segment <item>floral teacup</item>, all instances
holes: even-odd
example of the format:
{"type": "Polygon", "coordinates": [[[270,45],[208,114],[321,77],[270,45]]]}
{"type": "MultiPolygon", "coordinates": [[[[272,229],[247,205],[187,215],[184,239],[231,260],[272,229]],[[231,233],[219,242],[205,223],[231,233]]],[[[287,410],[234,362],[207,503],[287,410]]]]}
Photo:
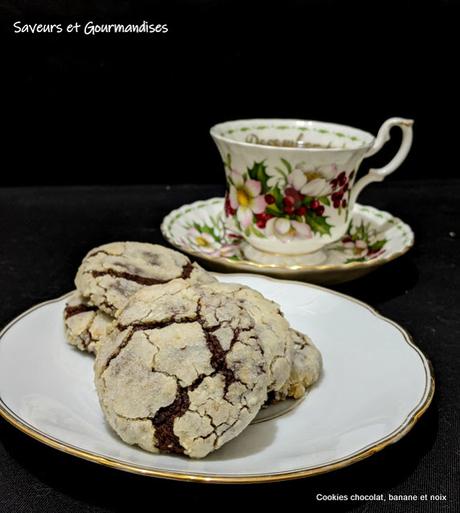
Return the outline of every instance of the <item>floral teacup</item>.
{"type": "Polygon", "coordinates": [[[316,251],[325,245],[338,240],[346,233],[350,218],[350,213],[357,196],[366,185],[375,181],[381,181],[401,164],[408,154],[412,141],[412,120],[392,117],[382,125],[376,138],[369,133],[343,125],[313,121],[270,119],[259,119],[232,121],[219,124],[211,128],[211,134],[218,147],[225,166],[227,185],[225,201],[225,215],[228,228],[243,236],[250,245],[260,251],[290,255],[303,254],[316,251]],[[358,168],[363,159],[377,152],[389,138],[389,131],[394,126],[400,127],[403,134],[400,148],[390,163],[379,169],[372,169],[354,184],[358,168]]]}

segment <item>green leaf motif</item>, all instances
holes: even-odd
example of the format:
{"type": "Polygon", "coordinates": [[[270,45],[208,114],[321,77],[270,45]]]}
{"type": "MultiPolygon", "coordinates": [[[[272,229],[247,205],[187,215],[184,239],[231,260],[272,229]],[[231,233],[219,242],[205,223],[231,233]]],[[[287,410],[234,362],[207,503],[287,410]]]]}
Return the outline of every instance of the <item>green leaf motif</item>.
{"type": "Polygon", "coordinates": [[[289,174],[290,173],[292,172],[292,168],[291,164],[285,159],[283,158],[279,159],[281,160],[283,164],[286,168],[289,174]]]}
{"type": "Polygon", "coordinates": [[[276,217],[279,217],[282,213],[282,211],[276,203],[275,204],[269,205],[265,208],[266,213],[270,214],[276,217]]]}
{"type": "Polygon", "coordinates": [[[381,239],[383,240],[379,240],[370,245],[369,244],[369,249],[374,252],[381,250],[385,245],[387,241],[386,239],[381,239]]]}
{"type": "Polygon", "coordinates": [[[368,230],[369,232],[368,226],[365,225],[362,221],[360,226],[356,227],[355,232],[351,235],[353,241],[361,240],[367,243],[369,242],[369,235],[368,230]]]}
{"type": "Polygon", "coordinates": [[[346,260],[345,262],[346,264],[356,262],[363,262],[367,261],[366,257],[361,257],[359,258],[351,258],[346,260]]]}
{"type": "Polygon", "coordinates": [[[248,173],[250,178],[257,181],[261,182],[262,187],[262,191],[266,191],[267,187],[267,182],[269,178],[266,172],[266,166],[263,160],[260,162],[254,162],[252,168],[248,168],[248,173]]]}
{"type": "Polygon", "coordinates": [[[265,238],[265,235],[260,231],[253,225],[251,223],[244,231],[245,235],[248,237],[252,235],[253,235],[259,238],[265,238]]]}
{"type": "Polygon", "coordinates": [[[322,204],[329,207],[331,204],[329,198],[326,196],[322,196],[317,199],[322,203],[322,204]]]}
{"type": "Polygon", "coordinates": [[[351,236],[351,234],[353,227],[353,219],[351,219],[348,227],[347,234],[351,236]]]}
{"type": "Polygon", "coordinates": [[[264,234],[260,231],[253,225],[250,225],[250,227],[252,234],[259,238],[265,238],[264,234]]]}
{"type": "Polygon", "coordinates": [[[287,176],[287,172],[280,168],[281,167],[275,166],[275,169],[283,179],[284,180],[284,184],[287,184],[287,180],[288,180],[287,176]]]}
{"type": "Polygon", "coordinates": [[[319,233],[321,236],[326,235],[330,235],[330,231],[332,227],[327,221],[326,217],[322,216],[319,216],[312,212],[308,212],[306,220],[309,225],[314,233],[319,233]]]}
{"type": "Polygon", "coordinates": [[[226,159],[224,160],[224,164],[225,168],[229,169],[230,171],[232,162],[231,158],[231,154],[229,153],[228,153],[226,159]]]}

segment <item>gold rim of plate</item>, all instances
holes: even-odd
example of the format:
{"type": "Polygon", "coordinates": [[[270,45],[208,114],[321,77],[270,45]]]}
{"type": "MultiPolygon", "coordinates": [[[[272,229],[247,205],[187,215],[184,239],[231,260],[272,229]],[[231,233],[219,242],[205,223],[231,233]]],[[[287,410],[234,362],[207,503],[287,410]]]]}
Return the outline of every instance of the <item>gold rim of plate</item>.
{"type": "Polygon", "coordinates": [[[262,270],[279,270],[288,273],[294,273],[307,272],[312,273],[328,271],[343,271],[359,269],[368,269],[375,268],[394,260],[405,254],[413,247],[415,238],[414,234],[410,226],[390,213],[371,206],[364,206],[356,203],[354,207],[370,209],[372,211],[377,211],[391,218],[405,227],[408,233],[409,241],[405,244],[401,250],[393,252],[389,255],[370,260],[363,262],[351,262],[346,264],[290,265],[258,263],[253,261],[243,259],[237,260],[233,260],[229,257],[217,256],[210,256],[178,243],[172,235],[170,230],[172,223],[178,219],[180,215],[184,215],[186,209],[200,208],[204,206],[214,204],[218,201],[223,201],[223,198],[217,197],[204,200],[199,200],[192,203],[184,205],[170,212],[163,220],[160,228],[163,236],[172,246],[195,257],[209,262],[214,264],[218,263],[230,269],[234,272],[241,269],[244,266],[255,269],[262,270]]]}
{"type": "MultiPolygon", "coordinates": [[[[367,309],[376,317],[391,324],[399,330],[407,344],[415,350],[424,364],[426,381],[423,399],[398,428],[385,437],[355,453],[345,458],[326,464],[314,467],[278,473],[236,476],[230,475],[205,475],[197,473],[191,473],[171,472],[134,465],[86,451],[61,441],[44,433],[25,422],[7,408],[0,396],[0,415],[16,428],[31,437],[53,448],[74,456],[112,468],[146,476],[182,481],[206,483],[237,484],[263,483],[289,480],[318,475],[340,469],[367,458],[399,440],[411,430],[428,408],[432,401],[435,389],[435,381],[433,368],[430,361],[417,346],[409,333],[395,322],[381,315],[377,310],[363,302],[352,297],[323,287],[291,280],[283,280],[289,283],[322,290],[353,302],[367,309]]],[[[33,311],[43,306],[60,301],[72,293],[67,293],[60,297],[37,304],[21,314],[9,323],[0,333],[0,342],[6,332],[24,317],[33,311]]],[[[279,280],[265,276],[264,279],[275,281],[279,280]]]]}

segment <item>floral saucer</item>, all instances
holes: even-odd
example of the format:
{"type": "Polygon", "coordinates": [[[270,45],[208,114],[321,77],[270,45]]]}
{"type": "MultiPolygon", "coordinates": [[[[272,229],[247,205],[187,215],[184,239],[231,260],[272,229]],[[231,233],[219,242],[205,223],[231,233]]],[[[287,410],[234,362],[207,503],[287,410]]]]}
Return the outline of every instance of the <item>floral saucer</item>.
{"type": "Polygon", "coordinates": [[[207,267],[226,272],[246,271],[286,278],[303,280],[315,283],[339,283],[353,280],[406,253],[414,244],[414,234],[409,226],[389,213],[370,206],[355,204],[347,234],[339,241],[331,244],[317,252],[306,255],[292,256],[264,253],[256,250],[247,244],[239,235],[228,230],[224,222],[224,198],[213,198],[185,205],[169,213],[164,219],[161,226],[162,234],[168,242],[180,250],[202,261],[207,267]]]}

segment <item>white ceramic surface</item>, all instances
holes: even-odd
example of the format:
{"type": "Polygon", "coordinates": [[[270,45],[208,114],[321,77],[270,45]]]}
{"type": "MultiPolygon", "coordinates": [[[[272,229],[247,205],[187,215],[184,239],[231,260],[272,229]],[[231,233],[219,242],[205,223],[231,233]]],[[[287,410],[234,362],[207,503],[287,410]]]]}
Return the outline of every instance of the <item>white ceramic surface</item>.
{"type": "Polygon", "coordinates": [[[63,298],[48,302],[30,310],[11,323],[2,333],[0,339],[0,413],[21,430],[49,445],[92,461],[129,471],[155,476],[200,481],[233,482],[255,482],[293,478],[325,472],[353,463],[397,440],[409,430],[431,401],[434,385],[429,363],[401,328],[362,303],[329,290],[296,282],[287,282],[254,275],[216,275],[224,282],[236,281],[251,286],[279,303],[293,327],[309,334],[322,352],[325,369],[321,380],[295,409],[276,419],[252,425],[240,436],[206,459],[195,461],[181,457],[151,454],[125,444],[113,433],[104,421],[93,385],[91,357],[65,344],[62,322],[63,298]]]}
{"type": "Polygon", "coordinates": [[[219,150],[225,168],[227,189],[225,207],[226,223],[229,228],[239,233],[252,246],[258,250],[273,253],[296,255],[313,252],[341,238],[348,228],[349,213],[362,189],[371,182],[379,182],[398,168],[407,156],[412,143],[412,120],[400,118],[390,118],[382,124],[377,136],[348,126],[309,120],[277,119],[254,119],[230,121],[213,126],[210,132],[219,150]],[[363,159],[377,153],[390,138],[391,127],[399,127],[402,132],[401,144],[396,154],[388,164],[378,169],[371,169],[355,183],[357,171],[363,159]]]}

